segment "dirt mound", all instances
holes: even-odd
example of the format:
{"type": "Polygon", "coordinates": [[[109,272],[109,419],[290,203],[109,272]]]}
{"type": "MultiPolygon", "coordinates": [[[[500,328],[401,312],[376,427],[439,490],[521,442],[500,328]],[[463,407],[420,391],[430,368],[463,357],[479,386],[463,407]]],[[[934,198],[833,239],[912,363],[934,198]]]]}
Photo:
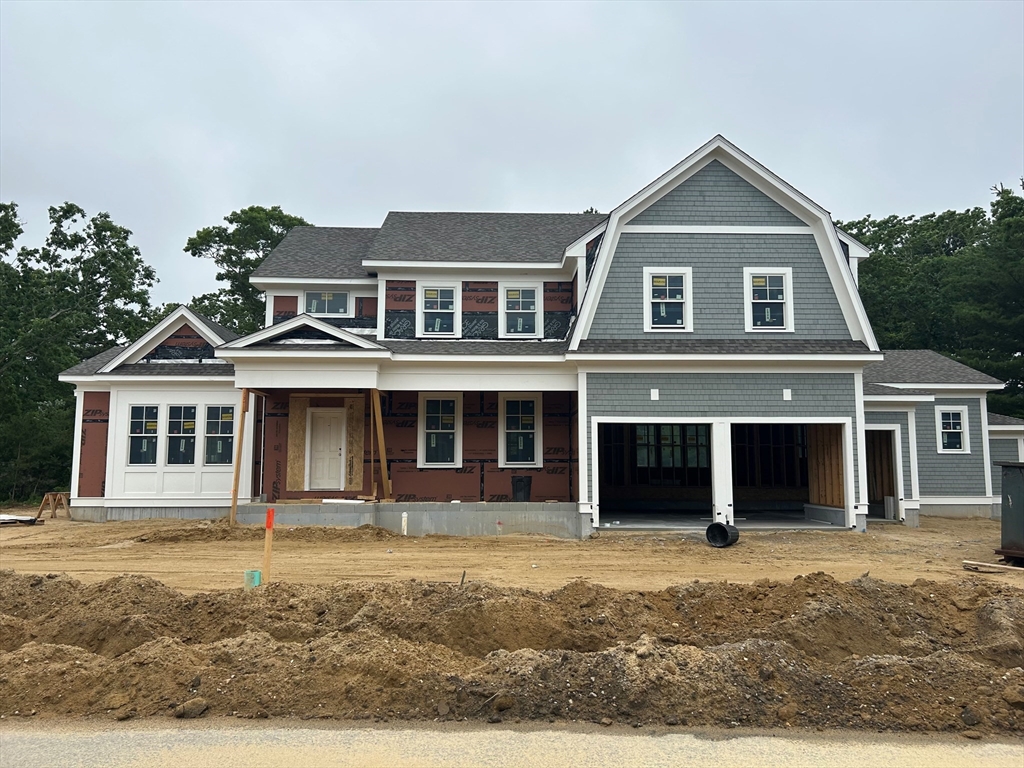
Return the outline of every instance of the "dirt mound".
{"type": "Polygon", "coordinates": [[[900,730],[966,730],[1024,735],[1024,591],[983,581],[899,585],[865,577],[843,584],[823,574],[751,584],[693,583],[654,592],[622,591],[578,581],[550,593],[472,583],[464,586],[413,581],[316,586],[276,583],[247,593],[239,589],[186,596],[145,577],[124,576],[88,586],[62,576],[26,576],[3,570],[0,579],[0,714],[37,710],[41,715],[109,714],[120,716],[167,714],[190,698],[203,697],[213,714],[392,719],[566,719],[674,724],[771,726],[781,723],[900,730]]]}
{"type": "MultiPolygon", "coordinates": [[[[183,543],[229,541],[248,541],[263,540],[265,533],[264,526],[242,525],[230,526],[226,520],[179,523],[157,528],[135,537],[134,541],[141,543],[183,543]]],[[[400,535],[382,527],[366,524],[355,528],[314,526],[275,526],[274,539],[309,542],[356,542],[383,541],[396,538],[400,535]]]]}

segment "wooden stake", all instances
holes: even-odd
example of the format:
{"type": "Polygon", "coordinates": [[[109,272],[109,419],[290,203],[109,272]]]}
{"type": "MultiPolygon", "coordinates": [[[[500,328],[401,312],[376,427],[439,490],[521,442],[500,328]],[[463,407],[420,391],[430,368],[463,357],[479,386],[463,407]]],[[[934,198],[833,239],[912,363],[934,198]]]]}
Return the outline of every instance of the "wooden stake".
{"type": "Polygon", "coordinates": [[[371,403],[370,414],[370,444],[371,466],[371,490],[370,494],[375,502],[378,498],[377,492],[378,486],[377,479],[373,464],[375,447],[375,411],[371,403]]]}
{"type": "Polygon", "coordinates": [[[274,523],[274,507],[269,507],[266,513],[264,550],[263,565],[261,576],[261,583],[269,583],[269,579],[274,523]]]}
{"type": "Polygon", "coordinates": [[[243,453],[246,417],[248,411],[249,393],[248,388],[243,388],[241,398],[241,416],[239,422],[235,455],[229,522],[230,527],[237,524],[237,506],[241,466],[243,453]]]}
{"type": "Polygon", "coordinates": [[[393,499],[391,483],[388,472],[386,453],[386,449],[380,401],[380,392],[376,389],[371,390],[372,404],[376,420],[376,426],[378,442],[378,453],[380,460],[382,488],[385,499],[393,499]]]}

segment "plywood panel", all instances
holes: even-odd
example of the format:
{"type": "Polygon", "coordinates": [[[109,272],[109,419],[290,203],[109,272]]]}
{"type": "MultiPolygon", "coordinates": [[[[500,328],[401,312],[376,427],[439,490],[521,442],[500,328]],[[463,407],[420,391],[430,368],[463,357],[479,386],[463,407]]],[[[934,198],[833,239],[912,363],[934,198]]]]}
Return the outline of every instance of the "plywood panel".
{"type": "Polygon", "coordinates": [[[346,490],[361,490],[365,489],[364,480],[364,462],[365,446],[364,442],[366,411],[366,401],[364,396],[345,398],[346,420],[346,451],[345,486],[346,490]]]}
{"type": "Polygon", "coordinates": [[[813,504],[836,507],[844,507],[844,490],[842,425],[822,425],[808,425],[808,459],[809,501],[813,504]]]}
{"type": "Polygon", "coordinates": [[[305,466],[306,452],[305,448],[307,412],[310,405],[310,397],[291,397],[289,404],[288,433],[287,468],[287,489],[291,491],[303,490],[305,481],[305,466]]]}
{"type": "Polygon", "coordinates": [[[286,488],[286,470],[289,423],[289,401],[286,395],[270,395],[266,401],[266,406],[264,426],[263,489],[268,501],[273,502],[281,498],[286,488]]]}

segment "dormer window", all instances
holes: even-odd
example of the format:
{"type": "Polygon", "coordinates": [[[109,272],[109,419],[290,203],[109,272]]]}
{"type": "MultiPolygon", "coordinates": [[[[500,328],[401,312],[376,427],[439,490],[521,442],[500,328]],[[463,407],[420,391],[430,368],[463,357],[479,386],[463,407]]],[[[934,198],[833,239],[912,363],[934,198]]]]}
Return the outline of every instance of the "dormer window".
{"type": "Polygon", "coordinates": [[[345,316],[351,316],[349,305],[349,292],[327,291],[305,291],[305,312],[310,315],[345,316]]]}
{"type": "Polygon", "coordinates": [[[427,284],[419,283],[417,287],[417,336],[459,338],[461,334],[461,284],[427,284]]]}
{"type": "Polygon", "coordinates": [[[502,283],[499,286],[499,338],[542,338],[544,333],[543,304],[543,283],[515,282],[502,283]]]}
{"type": "Polygon", "coordinates": [[[644,319],[646,332],[689,332],[693,330],[692,297],[692,267],[645,267],[643,271],[644,287],[644,319]]]}

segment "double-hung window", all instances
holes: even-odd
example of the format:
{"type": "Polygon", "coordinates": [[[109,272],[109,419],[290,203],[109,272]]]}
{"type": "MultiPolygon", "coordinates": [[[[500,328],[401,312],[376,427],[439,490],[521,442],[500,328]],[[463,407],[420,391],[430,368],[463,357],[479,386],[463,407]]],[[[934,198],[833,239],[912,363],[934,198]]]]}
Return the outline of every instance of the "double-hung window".
{"type": "Polygon", "coordinates": [[[183,406],[169,406],[168,412],[167,459],[167,465],[193,465],[195,461],[195,441],[197,405],[183,406]]]}
{"type": "Polygon", "coordinates": [[[418,467],[425,468],[438,467],[457,468],[462,466],[462,393],[420,393],[419,404],[418,467]]]}
{"type": "Polygon", "coordinates": [[[745,318],[747,331],[787,332],[793,329],[792,271],[789,267],[772,267],[768,268],[744,268],[745,294],[745,318]]]}
{"type": "Polygon", "coordinates": [[[205,461],[206,465],[231,464],[233,459],[234,406],[206,406],[205,452],[205,461]]]}
{"type": "Polygon", "coordinates": [[[351,316],[349,305],[349,292],[339,291],[305,291],[305,313],[313,315],[344,316],[351,316]]]}
{"type": "Polygon", "coordinates": [[[157,439],[159,410],[159,406],[139,405],[141,406],[130,406],[129,465],[156,465],[157,451],[157,439]]]}
{"type": "Polygon", "coordinates": [[[954,408],[947,406],[936,406],[937,449],[939,453],[970,453],[967,409],[962,407],[954,408]]]}
{"type": "Polygon", "coordinates": [[[499,397],[499,467],[543,467],[542,402],[541,395],[537,393],[524,394],[502,393],[499,397]]]}
{"type": "Polygon", "coordinates": [[[417,336],[460,338],[461,334],[461,291],[459,285],[442,285],[418,284],[417,289],[418,308],[417,315],[417,336]]]}
{"type": "Polygon", "coordinates": [[[645,267],[643,271],[644,293],[643,301],[645,332],[692,332],[692,267],[645,267]]]}
{"type": "Polygon", "coordinates": [[[543,283],[499,283],[499,338],[543,338],[543,283]]]}

